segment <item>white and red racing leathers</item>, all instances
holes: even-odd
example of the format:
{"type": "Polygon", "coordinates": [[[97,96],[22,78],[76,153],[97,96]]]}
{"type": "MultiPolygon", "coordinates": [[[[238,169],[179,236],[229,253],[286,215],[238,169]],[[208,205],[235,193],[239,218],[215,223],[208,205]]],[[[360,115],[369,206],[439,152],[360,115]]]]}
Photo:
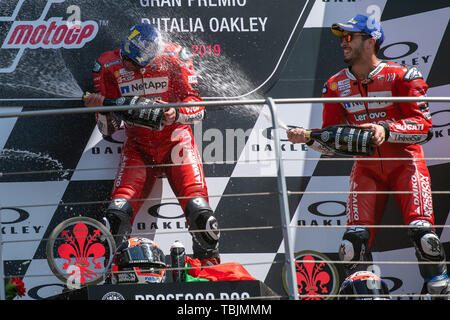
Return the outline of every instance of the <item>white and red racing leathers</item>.
{"type": "MultiPolygon", "coordinates": [[[[416,220],[424,220],[434,224],[434,218],[430,185],[430,176],[427,168],[421,143],[428,141],[431,137],[432,122],[429,107],[426,102],[401,102],[395,103],[382,101],[366,103],[324,103],[322,128],[340,124],[360,125],[366,123],[374,123],[384,126],[386,131],[386,140],[376,151],[371,160],[358,160],[354,162],[350,178],[350,192],[347,205],[347,225],[376,225],[380,223],[388,198],[388,194],[353,193],[359,191],[402,191],[410,193],[394,194],[395,200],[402,214],[404,223],[408,224],[416,220]],[[408,160],[385,160],[381,158],[407,158],[408,160]]],[[[344,69],[330,78],[323,87],[323,97],[388,97],[402,96],[424,97],[428,87],[419,71],[414,67],[409,67],[391,62],[381,62],[369,75],[367,80],[357,80],[349,68],[344,69]]],[[[371,228],[371,238],[368,245],[373,245],[376,230],[371,228]]]]}
{"type": "MultiPolygon", "coordinates": [[[[114,183],[111,199],[119,197],[129,200],[133,208],[133,214],[132,223],[142,204],[145,197],[150,191],[157,177],[165,174],[176,196],[180,197],[179,202],[183,210],[191,197],[202,197],[207,200],[208,194],[201,160],[190,125],[203,119],[204,107],[182,107],[177,109],[177,119],[173,124],[169,125],[158,131],[140,126],[136,126],[125,123],[126,139],[123,146],[119,167],[114,183]],[[166,164],[170,166],[160,166],[166,164]]],[[[94,90],[107,98],[117,98],[123,96],[144,96],[149,99],[160,100],[171,103],[201,101],[197,87],[197,80],[192,59],[180,46],[174,43],[166,44],[164,51],[158,56],[146,67],[134,72],[125,70],[120,55],[120,49],[103,53],[98,59],[93,70],[94,90]]],[[[110,135],[120,127],[120,120],[110,113],[97,115],[97,124],[103,135],[110,135]]]]}

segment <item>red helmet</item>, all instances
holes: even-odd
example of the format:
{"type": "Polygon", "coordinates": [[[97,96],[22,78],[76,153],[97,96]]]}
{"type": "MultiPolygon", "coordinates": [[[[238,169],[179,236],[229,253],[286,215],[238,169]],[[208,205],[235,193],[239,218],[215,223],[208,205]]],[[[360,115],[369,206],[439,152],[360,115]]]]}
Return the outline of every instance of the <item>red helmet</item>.
{"type": "Polygon", "coordinates": [[[119,245],[113,257],[113,261],[111,267],[111,281],[113,284],[120,283],[160,283],[165,281],[166,273],[165,255],[155,242],[146,238],[135,237],[131,238],[119,245]]]}

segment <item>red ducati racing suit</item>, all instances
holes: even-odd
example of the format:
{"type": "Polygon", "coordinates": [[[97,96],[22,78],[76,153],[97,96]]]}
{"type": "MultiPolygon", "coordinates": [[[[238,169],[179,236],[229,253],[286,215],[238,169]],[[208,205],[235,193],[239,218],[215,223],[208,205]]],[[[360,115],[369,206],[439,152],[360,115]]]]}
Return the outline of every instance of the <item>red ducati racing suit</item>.
{"type": "MultiPolygon", "coordinates": [[[[200,156],[189,125],[203,119],[204,107],[182,107],[177,110],[177,118],[175,122],[158,131],[152,129],[125,123],[125,129],[126,139],[123,146],[119,167],[110,199],[123,198],[129,200],[144,199],[151,189],[157,177],[164,172],[176,196],[181,198],[179,202],[183,210],[191,197],[201,197],[207,200],[208,194],[200,156]],[[153,167],[151,165],[174,164],[186,163],[183,165],[159,166],[153,167]]],[[[148,66],[137,71],[125,71],[120,55],[120,49],[103,53],[97,61],[93,71],[94,85],[94,90],[107,98],[117,98],[123,96],[143,96],[155,100],[159,99],[171,103],[197,101],[202,101],[196,88],[197,82],[192,60],[188,54],[177,44],[172,43],[166,45],[163,53],[156,57],[148,66]]],[[[97,124],[103,135],[110,135],[120,127],[120,120],[110,113],[105,115],[97,114],[97,124]]],[[[131,220],[131,224],[142,205],[143,201],[130,201],[133,208],[133,216],[131,220]]]]}
{"type": "MultiPolygon", "coordinates": [[[[355,160],[350,177],[350,192],[347,205],[347,225],[376,225],[380,222],[387,203],[388,194],[376,194],[352,193],[356,191],[409,191],[413,193],[394,194],[395,201],[401,212],[405,225],[417,220],[424,220],[434,224],[434,218],[429,174],[424,157],[423,148],[419,145],[430,139],[432,123],[429,108],[427,102],[403,102],[395,103],[382,101],[366,103],[324,103],[323,112],[323,127],[341,124],[359,125],[365,123],[374,123],[384,126],[387,134],[386,140],[371,157],[381,160],[355,160]],[[384,160],[380,158],[407,158],[411,160],[384,160]]],[[[367,80],[357,80],[347,67],[330,78],[323,88],[323,97],[386,97],[405,96],[420,97],[425,96],[428,87],[417,69],[390,62],[381,62],[369,75],[367,80]]],[[[373,243],[376,230],[371,229],[370,247],[373,243]]]]}

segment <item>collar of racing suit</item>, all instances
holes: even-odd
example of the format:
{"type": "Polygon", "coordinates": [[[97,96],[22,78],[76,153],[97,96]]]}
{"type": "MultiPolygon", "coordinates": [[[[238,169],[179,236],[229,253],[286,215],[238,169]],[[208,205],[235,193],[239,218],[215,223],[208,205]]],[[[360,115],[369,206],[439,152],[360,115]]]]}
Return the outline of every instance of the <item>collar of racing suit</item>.
{"type": "MultiPolygon", "coordinates": [[[[367,80],[371,80],[374,77],[379,73],[380,73],[382,69],[386,66],[386,62],[382,61],[369,73],[367,79],[365,80],[359,80],[363,82],[367,80]]],[[[349,67],[345,69],[346,74],[349,79],[352,80],[358,80],[352,72],[351,70],[351,66],[349,66],[349,67]]]]}

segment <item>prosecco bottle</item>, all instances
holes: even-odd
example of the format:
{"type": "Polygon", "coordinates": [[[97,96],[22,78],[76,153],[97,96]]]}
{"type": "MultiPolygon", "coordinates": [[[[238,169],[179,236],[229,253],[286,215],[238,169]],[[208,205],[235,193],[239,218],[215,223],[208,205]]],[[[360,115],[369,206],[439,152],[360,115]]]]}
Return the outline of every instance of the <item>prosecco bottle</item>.
{"type": "Polygon", "coordinates": [[[105,98],[103,104],[106,106],[115,106],[115,105],[119,106],[126,105],[141,104],[145,104],[144,99],[140,98],[137,96],[124,96],[126,97],[112,98],[105,98]],[[142,101],[138,100],[141,99],[142,101]]]}
{"type": "MultiPolygon", "coordinates": [[[[115,105],[119,106],[124,105],[128,105],[133,104],[133,102],[137,100],[140,97],[134,96],[125,96],[127,97],[111,98],[105,98],[103,102],[103,105],[106,106],[115,106],[115,105]]],[[[90,92],[86,92],[83,97],[84,98],[88,97],[91,93],[90,92]]]]}
{"type": "MultiPolygon", "coordinates": [[[[135,125],[153,129],[159,131],[164,127],[162,120],[165,109],[162,105],[161,107],[134,109],[113,111],[113,113],[125,122],[135,125]]],[[[154,99],[136,96],[127,96],[111,99],[105,98],[102,105],[109,106],[116,106],[128,105],[132,106],[141,105],[145,106],[148,105],[152,105],[156,103],[154,99]]],[[[87,97],[92,93],[86,92],[83,98],[87,97]]],[[[101,113],[99,114],[104,114],[109,112],[101,113]]]]}
{"type": "MultiPolygon", "coordinates": [[[[155,108],[151,108],[133,109],[118,111],[114,112],[120,119],[133,125],[145,127],[157,130],[161,130],[163,128],[162,119],[163,119],[164,107],[159,107],[155,108]]],[[[141,105],[150,105],[155,104],[154,100],[148,98],[136,96],[127,96],[125,97],[120,97],[115,99],[111,99],[105,98],[103,102],[104,106],[141,105]]]]}
{"type": "Polygon", "coordinates": [[[334,152],[338,154],[348,155],[369,156],[373,154],[376,148],[370,142],[373,135],[373,130],[347,125],[338,125],[327,127],[321,130],[307,130],[305,137],[311,140],[316,141],[334,152]]]}

